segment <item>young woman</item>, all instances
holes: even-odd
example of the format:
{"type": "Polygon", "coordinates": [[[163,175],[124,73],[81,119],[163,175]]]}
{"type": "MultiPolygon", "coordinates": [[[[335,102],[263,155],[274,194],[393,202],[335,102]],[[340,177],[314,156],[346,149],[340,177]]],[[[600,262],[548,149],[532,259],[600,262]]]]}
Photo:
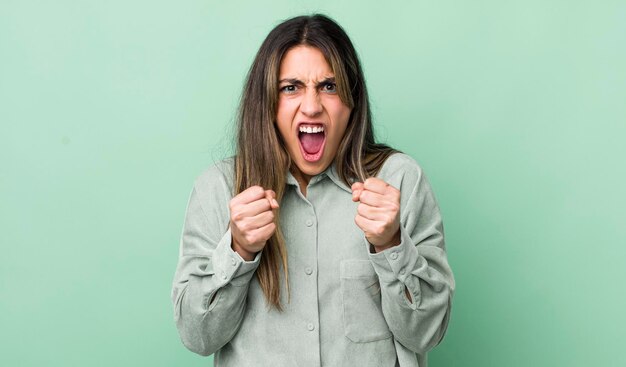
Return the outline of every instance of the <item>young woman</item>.
{"type": "Polygon", "coordinates": [[[172,292],[176,324],[185,347],[201,355],[215,354],[215,366],[426,366],[426,352],[441,342],[447,328],[455,284],[446,256],[440,211],[424,173],[412,158],[374,140],[368,98],[362,70],[353,46],[343,29],[324,15],[291,18],[273,29],[260,47],[245,83],[238,119],[237,155],[213,165],[196,179],[189,200],[180,247],[180,256],[172,292]]]}

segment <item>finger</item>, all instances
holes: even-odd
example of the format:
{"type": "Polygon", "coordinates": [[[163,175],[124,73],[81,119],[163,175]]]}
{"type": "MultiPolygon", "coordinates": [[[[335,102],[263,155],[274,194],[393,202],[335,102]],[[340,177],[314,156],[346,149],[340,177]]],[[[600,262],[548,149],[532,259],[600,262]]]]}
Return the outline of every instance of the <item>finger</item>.
{"type": "Polygon", "coordinates": [[[357,214],[355,217],[355,222],[360,229],[367,235],[370,235],[375,232],[376,228],[380,227],[379,226],[377,222],[369,219],[357,214]]]}
{"type": "Polygon", "coordinates": [[[365,227],[364,229],[365,224],[364,219],[367,219],[358,214],[355,217],[355,222],[356,224],[361,230],[365,232],[365,227]]]}
{"type": "Polygon", "coordinates": [[[367,219],[375,221],[384,221],[388,219],[389,215],[385,209],[371,206],[361,202],[357,207],[357,213],[367,219]]]}
{"type": "Polygon", "coordinates": [[[265,190],[261,187],[257,185],[248,188],[237,195],[230,201],[232,206],[240,204],[247,204],[251,202],[255,201],[265,196],[265,190]]]}
{"type": "Polygon", "coordinates": [[[385,194],[387,190],[387,187],[391,185],[382,180],[378,178],[374,177],[369,177],[371,178],[366,179],[363,185],[366,190],[372,191],[376,192],[380,194],[385,194]]]}
{"type": "Polygon", "coordinates": [[[246,231],[253,231],[257,229],[265,226],[270,223],[274,222],[274,213],[271,211],[267,211],[246,219],[243,225],[246,231]]]}
{"type": "Polygon", "coordinates": [[[276,209],[280,206],[279,205],[276,199],[276,193],[272,190],[265,190],[266,197],[269,202],[271,206],[271,209],[276,209]]]}
{"type": "Polygon", "coordinates": [[[354,182],[351,186],[351,190],[353,191],[362,189],[363,187],[363,183],[361,182],[354,182]]]}
{"type": "Polygon", "coordinates": [[[376,192],[365,189],[362,193],[361,191],[359,201],[371,206],[378,207],[385,207],[389,205],[390,199],[383,195],[376,192]]]}
{"type": "Polygon", "coordinates": [[[239,204],[233,208],[232,218],[237,221],[241,220],[245,218],[252,217],[264,212],[271,211],[271,206],[269,201],[264,197],[247,204],[239,204]]]}
{"type": "Polygon", "coordinates": [[[276,228],[275,223],[272,222],[264,226],[253,231],[252,232],[251,234],[255,237],[260,239],[260,241],[266,241],[274,234],[275,228],[276,228]]]}
{"type": "Polygon", "coordinates": [[[360,200],[360,195],[363,189],[363,184],[360,182],[356,182],[351,185],[352,194],[352,201],[354,201],[355,202],[360,200]]]}

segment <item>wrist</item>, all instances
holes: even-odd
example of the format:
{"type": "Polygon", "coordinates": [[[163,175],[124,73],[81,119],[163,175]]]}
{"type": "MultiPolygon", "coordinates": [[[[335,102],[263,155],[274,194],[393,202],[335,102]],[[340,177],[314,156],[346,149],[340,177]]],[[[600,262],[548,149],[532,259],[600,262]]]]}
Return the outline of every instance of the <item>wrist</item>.
{"type": "Polygon", "coordinates": [[[400,244],[401,242],[400,230],[398,228],[398,230],[391,239],[384,244],[379,246],[375,245],[370,242],[370,252],[374,253],[378,253],[400,244]]]}
{"type": "Polygon", "coordinates": [[[236,241],[233,236],[232,238],[231,245],[232,250],[236,252],[240,255],[242,259],[246,261],[250,261],[254,260],[256,253],[251,252],[246,250],[241,246],[236,241]]]}

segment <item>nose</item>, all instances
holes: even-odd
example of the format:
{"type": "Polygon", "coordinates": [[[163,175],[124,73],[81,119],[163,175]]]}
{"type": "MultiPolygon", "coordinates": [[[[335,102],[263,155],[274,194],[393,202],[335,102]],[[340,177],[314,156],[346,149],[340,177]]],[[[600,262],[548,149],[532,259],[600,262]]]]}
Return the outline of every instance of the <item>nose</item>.
{"type": "Polygon", "coordinates": [[[301,104],[300,109],[302,113],[309,117],[314,117],[320,114],[323,110],[318,91],[313,88],[308,88],[304,96],[301,104]]]}

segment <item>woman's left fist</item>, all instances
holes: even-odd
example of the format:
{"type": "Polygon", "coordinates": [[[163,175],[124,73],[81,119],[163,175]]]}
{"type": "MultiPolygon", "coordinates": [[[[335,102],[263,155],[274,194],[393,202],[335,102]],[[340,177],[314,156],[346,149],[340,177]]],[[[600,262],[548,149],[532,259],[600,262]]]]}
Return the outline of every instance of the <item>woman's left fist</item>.
{"type": "Polygon", "coordinates": [[[373,245],[376,252],[379,252],[400,243],[400,191],[382,180],[374,177],[370,177],[363,182],[356,182],[351,186],[352,192],[352,200],[359,203],[355,220],[358,227],[362,229],[369,243],[373,245]]]}

